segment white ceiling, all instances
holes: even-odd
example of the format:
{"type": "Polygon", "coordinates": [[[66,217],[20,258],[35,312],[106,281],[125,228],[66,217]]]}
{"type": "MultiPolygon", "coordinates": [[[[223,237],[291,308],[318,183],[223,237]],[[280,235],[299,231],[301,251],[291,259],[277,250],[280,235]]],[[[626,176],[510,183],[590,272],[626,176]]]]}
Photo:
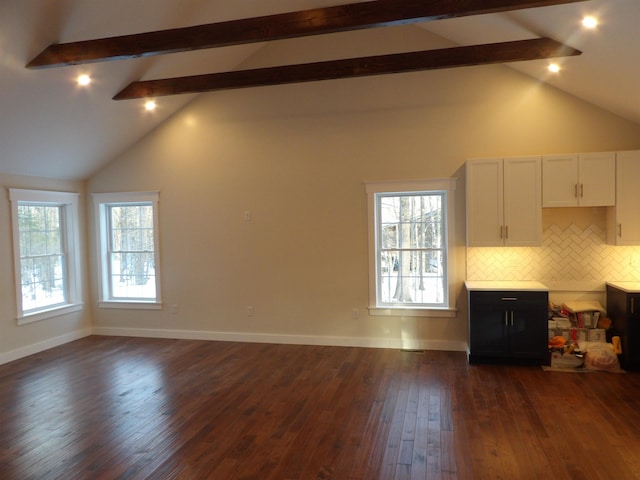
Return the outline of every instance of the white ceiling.
{"type": "MultiPolygon", "coordinates": [[[[195,97],[191,95],[163,97],[159,109],[151,114],[143,111],[140,101],[112,101],[112,97],[131,81],[230,70],[236,68],[265,45],[257,44],[146,58],[40,70],[28,70],[23,66],[51,43],[76,41],[216,22],[356,2],[347,0],[233,0],[152,0],[0,0],[0,173],[74,179],[86,178],[130,146],[195,97]],[[79,89],[73,79],[81,72],[89,72],[95,81],[89,89],[79,89]]],[[[513,63],[512,67],[634,122],[640,124],[640,0],[589,0],[572,4],[425,23],[418,26],[457,44],[475,44],[547,36],[583,51],[583,56],[560,59],[564,70],[552,77],[545,72],[546,61],[513,63]],[[583,31],[579,22],[584,14],[598,15],[602,21],[595,31],[583,31]]],[[[317,60],[310,55],[309,62],[317,60]]]]}

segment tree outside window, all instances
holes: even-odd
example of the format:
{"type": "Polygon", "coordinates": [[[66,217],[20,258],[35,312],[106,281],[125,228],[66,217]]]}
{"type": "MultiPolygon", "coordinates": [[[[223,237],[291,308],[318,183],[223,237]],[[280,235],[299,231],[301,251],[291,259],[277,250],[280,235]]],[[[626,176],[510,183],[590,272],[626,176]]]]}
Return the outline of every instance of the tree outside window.
{"type": "Polygon", "coordinates": [[[455,316],[454,297],[449,293],[455,282],[455,257],[450,239],[455,238],[453,213],[456,178],[444,179],[371,182],[366,183],[369,220],[369,280],[370,315],[443,316],[455,316]]]}
{"type": "Polygon", "coordinates": [[[18,325],[41,320],[54,316],[80,310],[82,306],[81,297],[80,260],[79,256],[78,209],[79,197],[78,193],[16,189],[10,189],[10,195],[14,244],[14,255],[17,315],[18,325]]]}
{"type": "Polygon", "coordinates": [[[20,252],[22,303],[23,310],[28,311],[65,303],[67,295],[65,269],[65,256],[63,248],[61,224],[63,219],[63,207],[57,206],[26,204],[19,203],[18,208],[19,248],[20,252]]]}
{"type": "Polygon", "coordinates": [[[378,248],[379,294],[379,302],[383,304],[442,304],[444,296],[446,265],[444,260],[445,242],[443,215],[443,192],[437,193],[419,193],[407,195],[387,194],[378,194],[379,230],[378,248]]]}
{"type": "Polygon", "coordinates": [[[154,248],[153,207],[149,203],[139,205],[121,205],[108,207],[110,226],[111,287],[113,298],[137,297],[142,298],[155,298],[155,265],[154,248]]]}
{"type": "Polygon", "coordinates": [[[139,308],[161,308],[159,266],[158,206],[159,194],[155,192],[129,192],[127,193],[106,193],[94,194],[98,229],[97,235],[100,254],[100,306],[110,308],[128,307],[139,308]]]}

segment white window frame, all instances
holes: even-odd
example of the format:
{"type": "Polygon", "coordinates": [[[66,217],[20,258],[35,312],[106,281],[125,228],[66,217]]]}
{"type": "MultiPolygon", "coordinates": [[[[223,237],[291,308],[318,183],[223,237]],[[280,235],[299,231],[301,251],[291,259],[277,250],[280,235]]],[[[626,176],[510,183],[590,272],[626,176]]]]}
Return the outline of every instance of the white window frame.
{"type": "Polygon", "coordinates": [[[123,193],[94,193],[93,197],[97,230],[96,234],[98,259],[98,284],[99,294],[98,307],[103,308],[150,309],[162,309],[161,282],[160,252],[158,217],[159,192],[125,192],[123,193]],[[154,245],[155,279],[156,295],[154,299],[141,299],[137,298],[127,299],[111,298],[110,271],[108,255],[109,221],[107,216],[109,207],[116,206],[132,206],[141,204],[151,204],[153,211],[154,245]]]}
{"type": "Polygon", "coordinates": [[[81,295],[81,273],[78,213],[79,193],[18,189],[10,188],[9,192],[12,217],[14,268],[18,325],[22,325],[81,310],[82,306],[81,295]],[[61,229],[62,239],[62,245],[65,261],[65,303],[25,311],[23,307],[22,294],[22,278],[19,223],[18,206],[28,204],[61,207],[63,212],[61,229]]]}
{"type": "Polygon", "coordinates": [[[376,315],[438,317],[456,317],[455,300],[453,293],[456,280],[455,275],[456,271],[454,245],[455,232],[454,205],[454,194],[456,186],[455,178],[402,181],[367,182],[366,187],[368,211],[369,269],[369,314],[376,315]],[[386,305],[379,302],[378,286],[379,282],[378,262],[377,262],[379,243],[377,200],[378,194],[396,194],[400,196],[410,194],[428,194],[430,193],[443,193],[446,200],[443,206],[445,217],[446,254],[447,276],[445,283],[445,299],[442,306],[392,305],[386,305]]]}

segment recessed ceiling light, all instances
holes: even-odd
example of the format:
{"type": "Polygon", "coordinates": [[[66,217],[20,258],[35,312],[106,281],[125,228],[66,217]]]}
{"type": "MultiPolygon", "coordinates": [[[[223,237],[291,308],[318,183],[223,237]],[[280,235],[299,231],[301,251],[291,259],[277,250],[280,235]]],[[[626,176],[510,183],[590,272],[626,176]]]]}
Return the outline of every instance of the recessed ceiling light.
{"type": "Polygon", "coordinates": [[[90,84],[91,82],[91,77],[86,74],[82,74],[78,76],[76,80],[78,85],[82,86],[86,86],[90,84]]]}
{"type": "Polygon", "coordinates": [[[554,63],[548,65],[548,70],[553,73],[557,73],[560,71],[560,67],[558,64],[554,63]]]}
{"type": "Polygon", "coordinates": [[[155,110],[157,106],[156,102],[152,100],[147,100],[149,101],[146,101],[144,106],[147,111],[151,111],[155,110]]]}
{"type": "Polygon", "coordinates": [[[598,19],[592,16],[585,16],[582,21],[582,25],[586,28],[592,29],[598,26],[598,19]]]}

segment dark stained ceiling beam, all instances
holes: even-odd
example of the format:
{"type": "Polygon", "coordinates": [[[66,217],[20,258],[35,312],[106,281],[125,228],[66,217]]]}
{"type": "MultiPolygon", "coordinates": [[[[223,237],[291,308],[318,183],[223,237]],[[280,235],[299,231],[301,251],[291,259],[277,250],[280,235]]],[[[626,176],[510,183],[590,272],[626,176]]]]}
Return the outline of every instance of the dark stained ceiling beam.
{"type": "Polygon", "coordinates": [[[133,82],[115,96],[113,100],[121,100],[213,91],[326,80],[457,67],[523,61],[568,56],[581,55],[580,51],[548,38],[539,38],[525,40],[404,53],[273,67],[164,79],[133,82]]]}
{"type": "Polygon", "coordinates": [[[585,0],[379,0],[359,3],[244,19],[204,25],[91,40],[50,45],[26,66],[32,69],[65,66],[102,61],[134,58],[203,49],[346,31],[420,22],[538,7],[580,2],[585,0]]]}

